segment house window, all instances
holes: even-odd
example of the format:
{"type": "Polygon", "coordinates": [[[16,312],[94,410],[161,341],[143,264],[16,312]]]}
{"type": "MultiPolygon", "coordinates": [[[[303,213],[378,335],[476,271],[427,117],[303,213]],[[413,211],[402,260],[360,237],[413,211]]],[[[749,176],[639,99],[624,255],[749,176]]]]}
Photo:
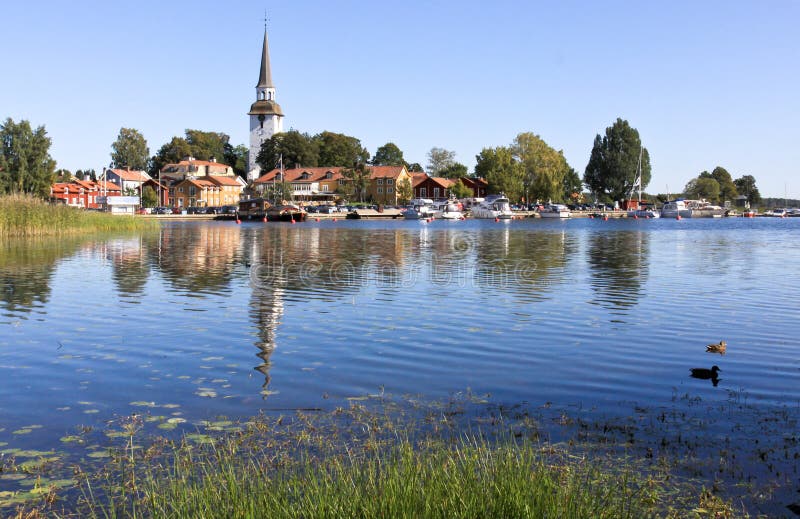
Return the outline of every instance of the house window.
{"type": "Polygon", "coordinates": [[[383,188],[381,187],[377,187],[377,194],[383,194],[383,188]]]}
{"type": "Polygon", "coordinates": [[[388,178],[386,182],[388,186],[393,184],[393,179],[389,178],[389,180],[388,178]]]}
{"type": "Polygon", "coordinates": [[[339,179],[338,182],[339,185],[345,185],[345,179],[341,178],[343,179],[339,179]]]}
{"type": "Polygon", "coordinates": [[[178,187],[178,191],[179,193],[183,193],[184,192],[183,187],[178,187]]]}
{"type": "Polygon", "coordinates": [[[440,188],[436,187],[435,187],[433,191],[434,195],[433,194],[434,198],[439,198],[440,196],[440,188]]]}
{"type": "Polygon", "coordinates": [[[421,187],[420,189],[419,187],[419,194],[420,198],[425,198],[427,195],[427,191],[425,187],[421,187]]]}
{"type": "Polygon", "coordinates": [[[389,194],[393,193],[393,188],[391,187],[387,187],[387,194],[389,194]]]}
{"type": "Polygon", "coordinates": [[[189,196],[192,197],[196,196],[196,190],[195,186],[190,186],[189,189],[189,196]]]}
{"type": "Polygon", "coordinates": [[[322,191],[324,192],[328,192],[329,190],[329,186],[326,184],[322,186],[322,191]]]}
{"type": "Polygon", "coordinates": [[[379,185],[383,185],[383,178],[378,178],[376,182],[378,186],[379,185]]]}

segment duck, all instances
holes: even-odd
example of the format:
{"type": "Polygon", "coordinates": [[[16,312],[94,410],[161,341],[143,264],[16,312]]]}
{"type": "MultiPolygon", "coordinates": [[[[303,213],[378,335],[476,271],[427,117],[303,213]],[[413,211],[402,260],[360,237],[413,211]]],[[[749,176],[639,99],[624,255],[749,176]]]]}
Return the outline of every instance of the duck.
{"type": "Polygon", "coordinates": [[[714,353],[725,354],[726,352],[726,343],[723,339],[718,343],[712,344],[708,344],[705,351],[714,353]]]}
{"type": "Polygon", "coordinates": [[[714,365],[711,369],[701,368],[694,368],[690,369],[692,378],[705,379],[718,379],[718,372],[721,371],[718,366],[714,365]]]}

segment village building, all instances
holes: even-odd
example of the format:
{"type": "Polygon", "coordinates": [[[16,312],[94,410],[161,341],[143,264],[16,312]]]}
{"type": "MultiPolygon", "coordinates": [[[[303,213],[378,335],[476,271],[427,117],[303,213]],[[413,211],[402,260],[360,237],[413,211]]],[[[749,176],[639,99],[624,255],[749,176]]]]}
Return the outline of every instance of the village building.
{"type": "Polygon", "coordinates": [[[120,189],[123,194],[127,192],[134,192],[139,195],[142,185],[147,181],[152,179],[147,172],[138,170],[132,170],[128,168],[121,169],[113,169],[109,168],[104,170],[104,177],[106,181],[116,184],[120,189]]]}
{"type": "Polygon", "coordinates": [[[380,204],[391,205],[397,205],[400,200],[400,196],[398,192],[398,187],[404,182],[411,184],[411,178],[405,166],[369,166],[370,174],[370,180],[367,190],[368,196],[371,200],[380,204]]]}
{"type": "Polygon", "coordinates": [[[269,186],[274,183],[284,181],[291,185],[293,198],[299,201],[333,201],[343,196],[346,180],[341,172],[345,168],[339,167],[313,167],[311,168],[296,168],[284,170],[282,175],[281,170],[276,168],[262,175],[253,182],[254,190],[260,195],[269,192],[269,186]]]}
{"type": "Polygon", "coordinates": [[[103,201],[105,196],[116,196],[120,195],[120,189],[118,185],[109,182],[74,179],[68,182],[57,182],[52,185],[50,189],[50,200],[55,203],[59,203],[74,207],[98,209],[103,207],[103,201]]]}
{"type": "Polygon", "coordinates": [[[195,178],[188,176],[183,180],[175,181],[169,188],[169,195],[173,207],[218,207],[228,205],[235,205],[239,203],[244,186],[244,181],[239,177],[234,175],[233,177],[225,176],[208,176],[195,178]]]}
{"type": "Polygon", "coordinates": [[[196,178],[210,176],[219,176],[236,177],[235,172],[231,166],[219,162],[213,157],[209,160],[198,160],[193,157],[186,157],[180,161],[164,165],[159,172],[159,177],[162,182],[168,181],[183,180],[188,177],[192,177],[196,178]]]}

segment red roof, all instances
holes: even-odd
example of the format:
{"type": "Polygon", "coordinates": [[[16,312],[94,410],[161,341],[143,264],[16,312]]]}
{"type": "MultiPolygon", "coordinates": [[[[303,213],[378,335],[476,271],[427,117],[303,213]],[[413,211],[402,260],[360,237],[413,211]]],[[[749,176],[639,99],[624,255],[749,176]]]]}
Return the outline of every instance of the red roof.
{"type": "Polygon", "coordinates": [[[226,176],[208,176],[207,178],[212,182],[219,185],[234,186],[241,187],[241,184],[234,177],[226,176]]]}
{"type": "MultiPolygon", "coordinates": [[[[297,168],[289,169],[284,171],[284,181],[289,182],[317,182],[322,180],[326,180],[326,174],[331,173],[331,180],[337,180],[342,177],[341,170],[346,168],[338,167],[314,167],[312,168],[297,168]],[[302,177],[304,173],[307,173],[307,178],[303,179],[302,177]]],[[[276,180],[280,173],[280,169],[276,168],[259,177],[253,183],[264,183],[276,180]]]]}
{"type": "Polygon", "coordinates": [[[384,178],[388,177],[397,179],[405,170],[405,166],[370,166],[370,179],[379,178],[384,178]]]}
{"type": "Polygon", "coordinates": [[[143,182],[151,178],[146,172],[142,171],[122,169],[111,169],[107,171],[111,171],[125,181],[132,181],[143,182]]]}
{"type": "Polygon", "coordinates": [[[199,160],[183,160],[177,163],[172,163],[164,165],[160,171],[165,172],[170,168],[176,168],[180,169],[181,167],[186,168],[189,166],[200,166],[219,167],[225,169],[229,168],[230,166],[226,164],[219,162],[199,160]]]}

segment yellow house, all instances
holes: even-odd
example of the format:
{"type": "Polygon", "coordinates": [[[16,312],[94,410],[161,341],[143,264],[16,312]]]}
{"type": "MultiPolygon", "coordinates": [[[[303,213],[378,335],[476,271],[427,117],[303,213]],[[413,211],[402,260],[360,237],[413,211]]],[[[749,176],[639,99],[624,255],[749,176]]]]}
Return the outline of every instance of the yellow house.
{"type": "Polygon", "coordinates": [[[400,183],[406,181],[411,182],[411,178],[405,166],[370,166],[370,182],[367,188],[369,197],[376,202],[381,204],[398,205],[399,197],[397,188],[400,183]]]}

